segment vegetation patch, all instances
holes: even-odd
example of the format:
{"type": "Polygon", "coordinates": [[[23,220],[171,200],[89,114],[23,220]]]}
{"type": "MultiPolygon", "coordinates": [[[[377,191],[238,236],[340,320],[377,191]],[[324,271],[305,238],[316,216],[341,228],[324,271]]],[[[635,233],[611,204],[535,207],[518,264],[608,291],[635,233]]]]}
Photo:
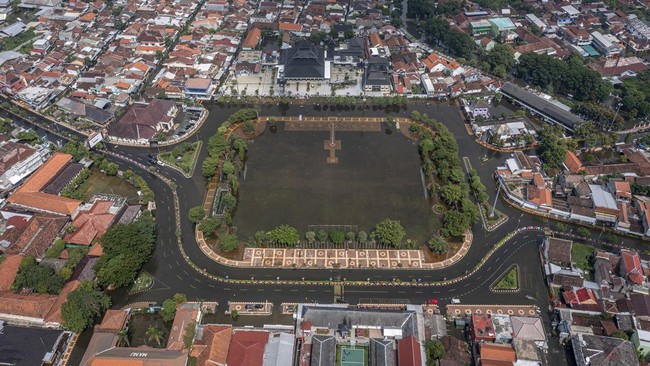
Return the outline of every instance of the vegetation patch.
{"type": "Polygon", "coordinates": [[[130,289],[129,292],[134,293],[143,291],[147,290],[153,286],[154,280],[153,276],[146,271],[143,270],[139,275],[130,289]]]}
{"type": "Polygon", "coordinates": [[[574,242],[572,246],[571,255],[572,260],[576,266],[584,271],[586,277],[590,277],[594,270],[593,265],[593,261],[594,247],[580,243],[574,242]]]}
{"type": "Polygon", "coordinates": [[[492,285],[490,289],[493,291],[506,290],[519,290],[519,269],[518,265],[513,265],[492,285]]]}
{"type": "Polygon", "coordinates": [[[163,152],[158,155],[158,159],[169,165],[173,166],[177,168],[187,175],[191,175],[196,164],[197,156],[202,143],[201,141],[191,143],[186,142],[176,146],[170,151],[163,152]]]}

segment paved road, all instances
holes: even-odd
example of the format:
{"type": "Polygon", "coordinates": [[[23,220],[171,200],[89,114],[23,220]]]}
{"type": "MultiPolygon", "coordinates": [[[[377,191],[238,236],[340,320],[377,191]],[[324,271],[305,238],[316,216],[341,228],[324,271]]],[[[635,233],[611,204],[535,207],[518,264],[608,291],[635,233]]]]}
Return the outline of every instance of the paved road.
{"type": "MultiPolygon", "coordinates": [[[[185,292],[190,299],[220,301],[219,311],[224,310],[227,301],[256,301],[267,300],[275,303],[304,301],[333,302],[332,288],[319,286],[245,285],[234,285],[218,282],[198,274],[181,257],[175,238],[175,225],[170,188],[148,172],[131,163],[116,159],[122,169],[130,168],[143,176],[156,195],[158,242],[152,258],[144,267],[157,279],[152,290],[130,296],[124,289],[112,293],[115,307],[138,301],[161,301],[177,292],[185,292]]],[[[471,278],[450,285],[428,288],[359,286],[346,287],[345,298],[350,303],[380,299],[384,301],[403,301],[421,303],[430,298],[438,298],[443,305],[455,296],[465,303],[537,304],[542,310],[548,307],[547,294],[537,252],[544,235],[538,231],[519,234],[496,252],[471,278]],[[494,295],[488,287],[513,263],[520,264],[522,289],[519,293],[494,295]]],[[[313,279],[346,278],[352,280],[386,280],[396,276],[404,282],[419,278],[423,281],[450,279],[462,275],[480,261],[496,242],[518,227],[549,224],[535,216],[525,215],[499,200],[496,208],[510,216],[510,220],[493,232],[485,232],[478,223],[474,228],[474,240],[470,253],[458,263],[442,270],[387,271],[375,269],[347,270],[309,270],[234,268],[219,265],[206,258],[195,243],[191,222],[182,219],[183,247],[190,259],[209,273],[223,277],[250,279],[298,279],[305,277],[313,279]]],[[[496,187],[491,177],[495,167],[503,162],[508,154],[490,151],[475,143],[467,131],[456,107],[443,104],[417,104],[410,107],[444,122],[457,137],[461,157],[467,156],[487,187],[493,202],[496,187]]],[[[189,208],[201,204],[206,190],[206,181],[200,174],[200,168],[190,180],[173,169],[161,168],[161,172],[177,184],[181,213],[184,217],[189,208]]],[[[261,113],[265,115],[345,115],[384,116],[388,113],[408,115],[410,110],[365,109],[361,111],[322,110],[320,106],[293,106],[279,110],[277,106],[266,106],[261,113]]],[[[194,138],[205,141],[237,107],[227,108],[215,105],[209,118],[194,138]]],[[[147,165],[147,154],[166,150],[171,148],[141,148],[108,146],[110,150],[147,165]]],[[[563,359],[561,347],[553,347],[551,354],[557,356],[557,362],[563,359]]],[[[641,242],[626,240],[625,245],[639,247],[641,242]]],[[[199,163],[207,154],[205,143],[199,157],[199,163]]],[[[548,325],[548,314],[543,313],[548,325]]]]}

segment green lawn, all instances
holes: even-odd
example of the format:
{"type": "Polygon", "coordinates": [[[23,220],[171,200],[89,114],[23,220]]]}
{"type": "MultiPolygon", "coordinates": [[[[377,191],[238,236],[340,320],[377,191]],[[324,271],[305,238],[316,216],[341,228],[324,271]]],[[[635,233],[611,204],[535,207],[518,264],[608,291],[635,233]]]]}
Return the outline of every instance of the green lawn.
{"type": "Polygon", "coordinates": [[[83,193],[84,198],[87,200],[95,194],[103,193],[106,194],[113,194],[125,197],[130,201],[138,199],[137,189],[126,181],[118,176],[107,176],[95,168],[91,168],[91,175],[86,181],[79,186],[78,190],[83,193]]]}
{"type": "Polygon", "coordinates": [[[501,277],[494,287],[494,289],[501,290],[513,290],[519,288],[518,269],[516,266],[513,266],[501,277]]]}
{"type": "Polygon", "coordinates": [[[571,255],[573,261],[577,267],[585,271],[585,275],[590,276],[593,271],[593,265],[592,258],[593,260],[594,247],[579,243],[574,242],[572,246],[571,255]]]}
{"type": "Polygon", "coordinates": [[[137,292],[146,290],[150,288],[153,284],[153,278],[148,272],[144,271],[142,271],[132,286],[130,290],[130,292],[137,292]]]}
{"type": "Polygon", "coordinates": [[[187,142],[182,144],[169,151],[163,152],[158,155],[158,159],[165,163],[176,167],[187,174],[191,174],[196,164],[196,157],[200,149],[202,142],[198,141],[193,143],[187,142]]]}

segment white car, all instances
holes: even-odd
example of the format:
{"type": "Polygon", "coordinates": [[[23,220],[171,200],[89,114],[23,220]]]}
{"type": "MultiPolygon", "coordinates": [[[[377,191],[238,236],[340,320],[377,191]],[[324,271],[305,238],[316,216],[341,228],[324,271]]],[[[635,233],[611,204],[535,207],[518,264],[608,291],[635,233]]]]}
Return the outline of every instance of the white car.
{"type": "Polygon", "coordinates": [[[456,298],[452,298],[451,301],[452,304],[460,304],[460,299],[456,298]]]}

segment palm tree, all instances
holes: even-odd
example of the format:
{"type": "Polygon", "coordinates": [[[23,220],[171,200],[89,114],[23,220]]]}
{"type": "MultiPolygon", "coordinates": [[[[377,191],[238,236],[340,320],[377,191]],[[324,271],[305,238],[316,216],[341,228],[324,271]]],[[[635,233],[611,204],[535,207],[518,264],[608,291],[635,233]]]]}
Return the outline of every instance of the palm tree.
{"type": "Polygon", "coordinates": [[[160,345],[161,347],[162,332],[160,329],[154,326],[150,326],[146,332],[146,336],[147,336],[149,341],[155,340],[159,347],[160,345]]]}
{"type": "Polygon", "coordinates": [[[118,334],[118,343],[117,341],[118,346],[122,347],[126,345],[128,347],[130,347],[130,342],[128,336],[128,334],[126,330],[121,330],[118,334]]]}

